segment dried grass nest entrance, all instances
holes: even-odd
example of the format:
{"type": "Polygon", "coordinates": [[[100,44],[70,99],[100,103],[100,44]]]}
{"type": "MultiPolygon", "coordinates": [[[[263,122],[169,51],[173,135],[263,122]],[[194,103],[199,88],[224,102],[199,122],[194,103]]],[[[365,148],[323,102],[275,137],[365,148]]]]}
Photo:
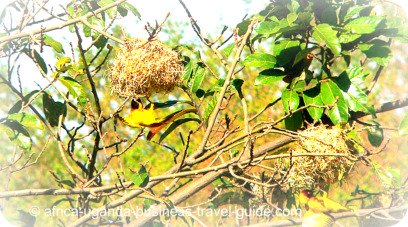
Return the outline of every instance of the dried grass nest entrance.
{"type": "Polygon", "coordinates": [[[154,93],[170,92],[176,86],[180,84],[180,80],[183,69],[182,61],[178,53],[158,40],[153,40],[149,41],[143,39],[135,38],[133,39],[127,39],[123,47],[118,51],[113,64],[110,70],[109,77],[111,84],[112,93],[116,93],[119,97],[134,97],[149,96],[154,93]]]}

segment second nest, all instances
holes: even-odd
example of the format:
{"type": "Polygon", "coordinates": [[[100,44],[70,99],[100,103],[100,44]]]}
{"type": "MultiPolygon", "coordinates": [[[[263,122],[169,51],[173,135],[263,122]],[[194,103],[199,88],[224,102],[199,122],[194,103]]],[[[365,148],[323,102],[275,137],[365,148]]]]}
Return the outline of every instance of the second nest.
{"type": "Polygon", "coordinates": [[[349,173],[357,160],[355,153],[354,142],[347,137],[347,133],[342,129],[335,127],[328,128],[323,125],[309,128],[299,133],[299,139],[291,151],[293,158],[281,160],[277,167],[281,170],[289,171],[286,175],[285,184],[283,185],[300,189],[312,189],[316,187],[323,187],[328,184],[340,181],[349,173]]]}
{"type": "Polygon", "coordinates": [[[177,53],[158,40],[149,41],[135,38],[137,39],[127,39],[123,48],[119,50],[115,59],[114,64],[109,75],[112,86],[111,88],[113,92],[122,97],[133,97],[148,96],[154,93],[167,92],[173,90],[175,86],[179,85],[180,81],[180,76],[183,70],[183,65],[181,59],[177,53]]]}

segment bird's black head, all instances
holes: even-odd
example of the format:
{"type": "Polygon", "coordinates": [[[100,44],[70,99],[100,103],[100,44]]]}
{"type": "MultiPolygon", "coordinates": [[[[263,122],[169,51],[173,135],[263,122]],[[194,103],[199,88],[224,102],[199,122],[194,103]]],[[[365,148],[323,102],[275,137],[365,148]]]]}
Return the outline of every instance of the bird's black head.
{"type": "Polygon", "coordinates": [[[131,108],[132,110],[137,109],[141,107],[142,107],[142,102],[140,98],[136,99],[137,100],[133,99],[132,98],[131,104],[131,108]]]}
{"type": "Polygon", "coordinates": [[[313,192],[310,190],[305,190],[301,191],[302,194],[308,198],[311,198],[313,196],[313,192]]]}

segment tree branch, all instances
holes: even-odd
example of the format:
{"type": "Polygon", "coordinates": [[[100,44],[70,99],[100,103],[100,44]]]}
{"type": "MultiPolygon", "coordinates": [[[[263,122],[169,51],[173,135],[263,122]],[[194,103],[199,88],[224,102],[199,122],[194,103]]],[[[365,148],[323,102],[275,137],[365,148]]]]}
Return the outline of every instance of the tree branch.
{"type": "Polygon", "coordinates": [[[0,50],[2,50],[4,46],[5,45],[10,41],[19,38],[31,36],[36,34],[43,33],[63,28],[64,27],[80,22],[105,11],[110,8],[117,6],[122,3],[126,1],[127,0],[118,0],[109,4],[94,11],[88,13],[83,16],[75,18],[74,18],[63,23],[62,23],[47,27],[43,27],[41,28],[26,32],[19,32],[15,34],[9,36],[3,37],[0,38],[0,50]]]}

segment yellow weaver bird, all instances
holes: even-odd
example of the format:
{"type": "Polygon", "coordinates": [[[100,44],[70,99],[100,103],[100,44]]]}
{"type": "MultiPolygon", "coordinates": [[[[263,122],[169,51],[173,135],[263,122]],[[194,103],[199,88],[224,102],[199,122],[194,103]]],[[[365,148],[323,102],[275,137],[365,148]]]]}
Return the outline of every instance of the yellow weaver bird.
{"type": "Polygon", "coordinates": [[[313,195],[312,191],[308,190],[304,190],[302,191],[301,191],[298,198],[300,204],[306,207],[306,209],[313,211],[315,213],[333,213],[347,211],[352,210],[326,197],[318,196],[319,197],[313,196],[313,195]]]}
{"type": "MultiPolygon", "coordinates": [[[[163,118],[156,118],[156,109],[161,107],[156,107],[154,103],[152,103],[144,107],[142,101],[139,99],[135,100],[132,100],[131,105],[131,113],[126,117],[117,116],[121,121],[125,124],[131,127],[137,128],[148,127],[150,130],[147,136],[148,141],[157,133],[163,128],[170,123],[181,116],[188,113],[197,113],[197,109],[189,109],[179,110],[168,115],[163,118]]],[[[178,101],[176,101],[170,103],[173,104],[178,101]]]]}
{"type": "Polygon", "coordinates": [[[332,226],[335,220],[333,218],[330,213],[342,212],[352,210],[324,196],[314,196],[311,190],[304,190],[299,193],[298,197],[298,201],[300,205],[304,206],[307,210],[303,216],[302,227],[312,227],[316,226],[327,227],[332,226]]]}

